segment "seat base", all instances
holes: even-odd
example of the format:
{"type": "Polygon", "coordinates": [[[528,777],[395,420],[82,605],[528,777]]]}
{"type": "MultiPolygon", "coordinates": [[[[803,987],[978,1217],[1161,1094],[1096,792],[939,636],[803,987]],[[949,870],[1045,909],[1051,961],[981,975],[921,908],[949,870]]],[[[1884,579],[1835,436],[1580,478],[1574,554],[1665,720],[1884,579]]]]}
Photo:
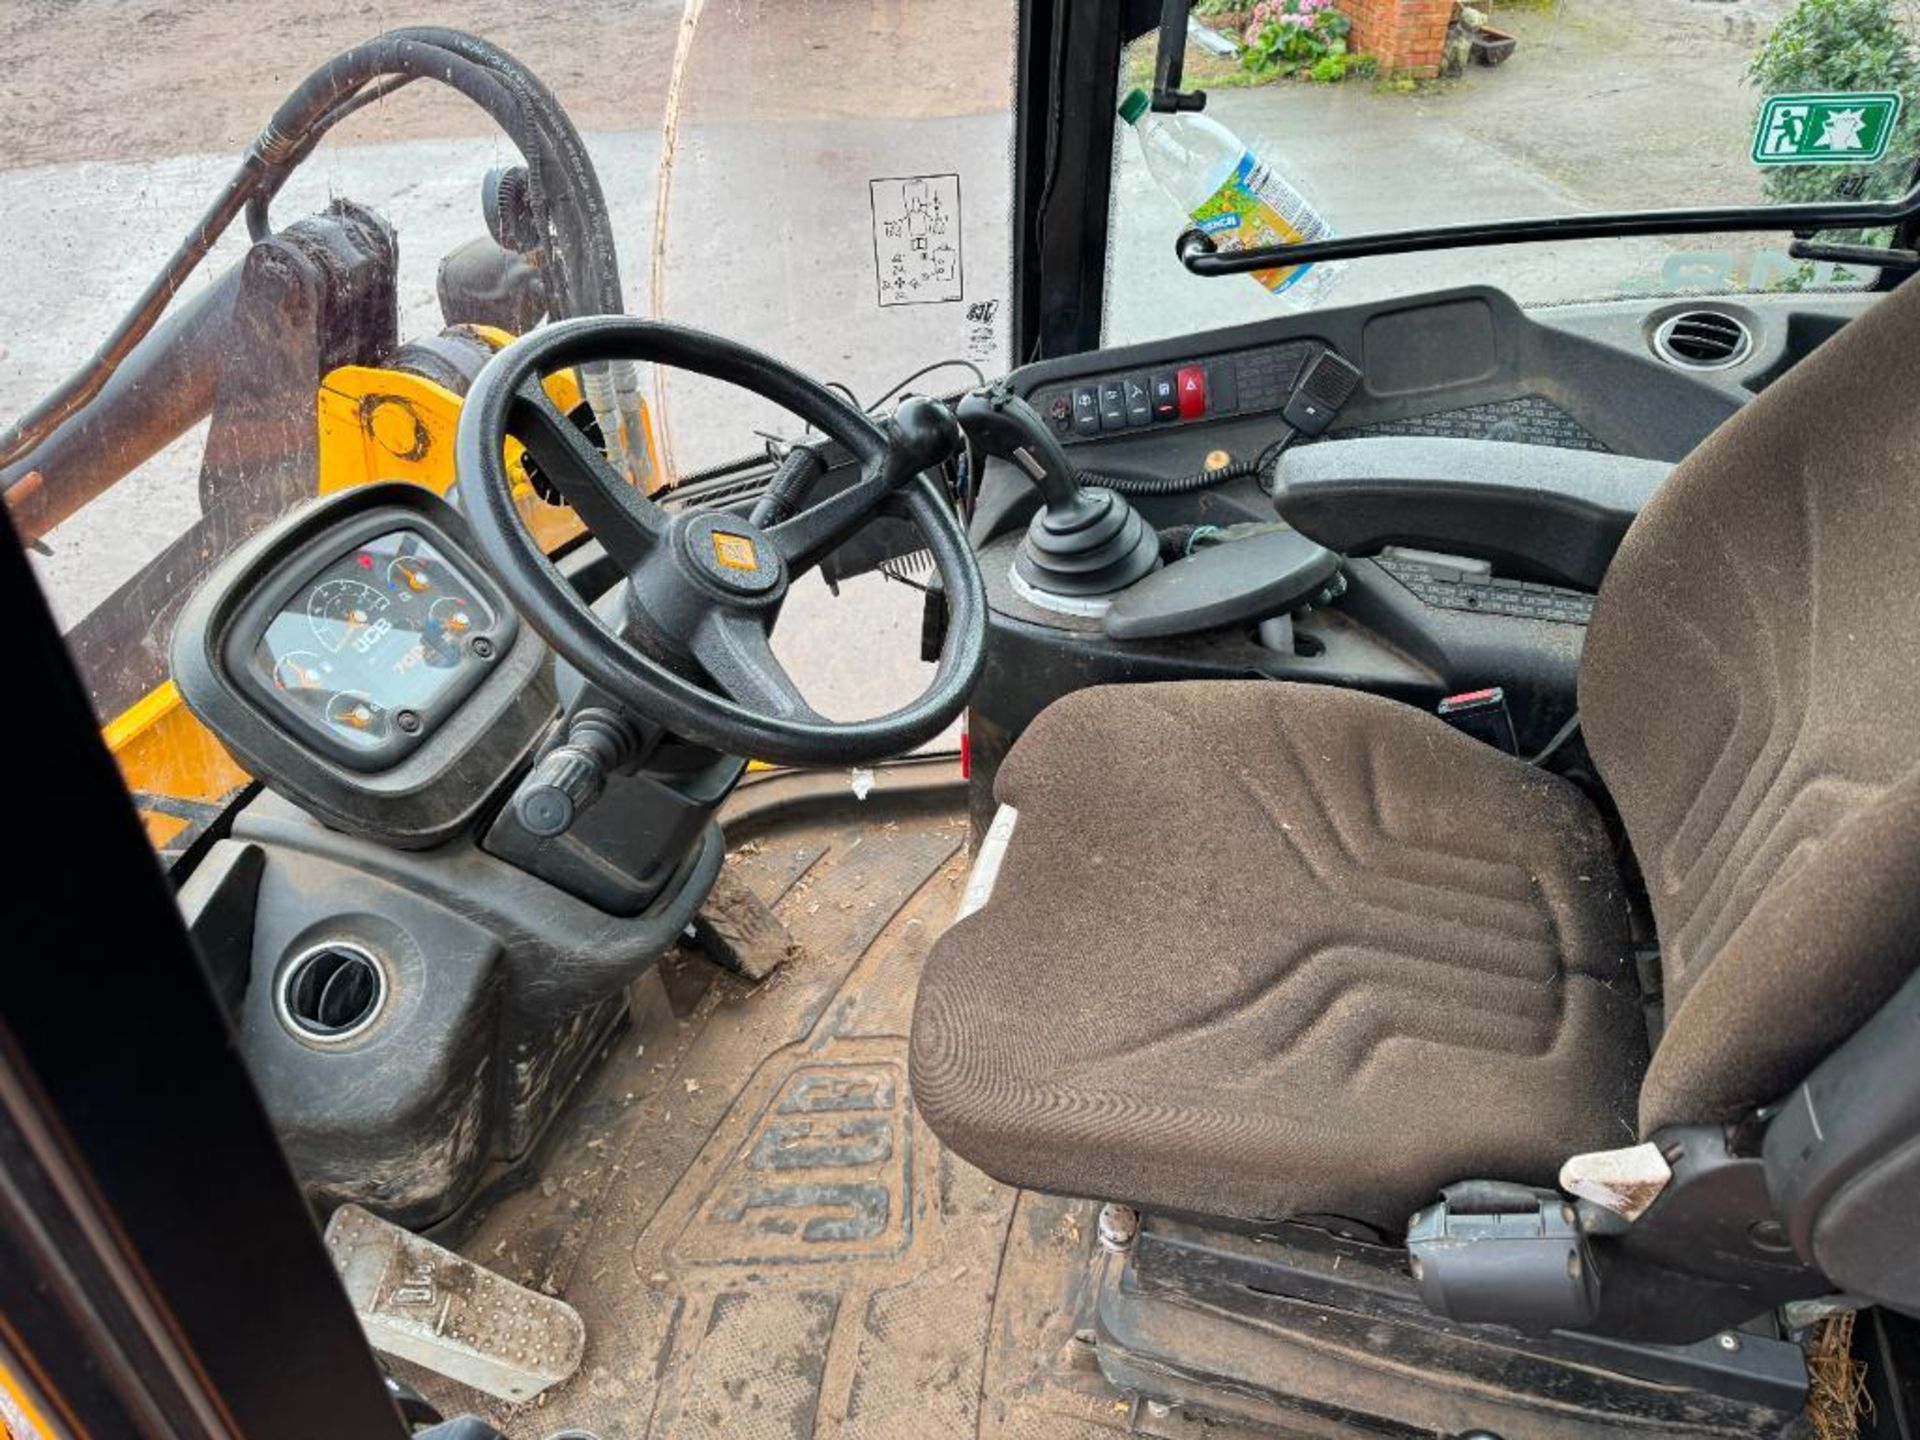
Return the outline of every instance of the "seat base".
{"type": "Polygon", "coordinates": [[[912,1026],[913,1091],[924,1116],[954,1151],[1001,1180],[1037,1190],[1126,1201],[1146,1211],[1255,1220],[1330,1213],[1392,1229],[1452,1181],[1475,1176],[1550,1186],[1567,1155],[1630,1144],[1647,1037],[1630,956],[1629,903],[1600,815],[1573,785],[1467,737],[1430,714],[1376,695],[1326,686],[1250,681],[1103,686],[1072,693],[1034,720],[997,774],[996,797],[1017,813],[989,899],[943,934],[928,962],[912,1026]]]}
{"type": "Polygon", "coordinates": [[[1742,1331],[1731,1348],[1718,1337],[1690,1346],[1645,1345],[1581,1335],[1528,1336],[1496,1327],[1459,1325],[1426,1312],[1405,1269],[1404,1252],[1295,1224],[1252,1237],[1148,1216],[1128,1253],[1106,1256],[1093,1301],[1096,1354],[1107,1380],[1124,1390],[1193,1411],[1276,1426],[1289,1434],[1320,1437],[1487,1433],[1547,1440],[1613,1440],[1622,1436],[1776,1436],[1788,1434],[1806,1404],[1807,1371],[1798,1345],[1742,1331]]]}

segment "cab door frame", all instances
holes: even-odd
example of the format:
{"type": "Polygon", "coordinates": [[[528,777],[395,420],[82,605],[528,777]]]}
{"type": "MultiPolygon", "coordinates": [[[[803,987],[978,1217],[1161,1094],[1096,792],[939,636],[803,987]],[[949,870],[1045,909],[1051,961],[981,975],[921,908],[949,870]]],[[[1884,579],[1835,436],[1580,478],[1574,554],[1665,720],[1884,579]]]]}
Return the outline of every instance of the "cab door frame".
{"type": "Polygon", "coordinates": [[[8,964],[0,984],[0,1357],[49,1422],[73,1435],[396,1438],[406,1432],[243,1065],[227,1023],[12,525],[0,531],[0,612],[8,615],[9,700],[2,721],[15,835],[7,868],[8,964]]]}

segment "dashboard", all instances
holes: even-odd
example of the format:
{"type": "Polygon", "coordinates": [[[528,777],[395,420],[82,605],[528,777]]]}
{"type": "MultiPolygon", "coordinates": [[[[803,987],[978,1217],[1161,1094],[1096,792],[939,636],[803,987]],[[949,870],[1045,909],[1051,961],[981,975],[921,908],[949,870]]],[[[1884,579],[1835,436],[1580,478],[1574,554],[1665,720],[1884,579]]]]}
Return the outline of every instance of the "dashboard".
{"type": "Polygon", "coordinates": [[[557,708],[545,643],[525,625],[473,554],[465,521],[449,503],[419,486],[396,482],[363,486],[315,501],[276,521],[225,559],[185,607],[174,633],[173,674],[186,704],[252,775],[271,778],[275,789],[334,827],[408,848],[437,844],[471,823],[526,760],[557,708]]]}

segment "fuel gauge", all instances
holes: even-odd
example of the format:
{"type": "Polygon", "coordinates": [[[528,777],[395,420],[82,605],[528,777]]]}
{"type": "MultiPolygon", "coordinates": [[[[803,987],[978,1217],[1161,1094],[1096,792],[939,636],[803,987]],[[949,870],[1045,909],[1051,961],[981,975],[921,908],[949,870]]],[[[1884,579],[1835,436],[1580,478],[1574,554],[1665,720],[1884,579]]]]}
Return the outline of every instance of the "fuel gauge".
{"type": "Polygon", "coordinates": [[[419,553],[401,555],[390,562],[386,569],[386,582],[389,590],[403,598],[410,596],[423,596],[437,589],[440,577],[437,564],[419,553]]]}

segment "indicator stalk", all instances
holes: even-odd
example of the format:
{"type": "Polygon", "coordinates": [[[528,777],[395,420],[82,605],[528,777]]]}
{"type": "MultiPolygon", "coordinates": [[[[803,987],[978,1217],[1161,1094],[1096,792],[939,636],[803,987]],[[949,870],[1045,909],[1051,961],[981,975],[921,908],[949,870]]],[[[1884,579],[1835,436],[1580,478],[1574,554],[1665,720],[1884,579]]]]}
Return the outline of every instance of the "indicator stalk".
{"type": "Polygon", "coordinates": [[[544,838],[558,837],[572,827],[579,814],[600,797],[609,775],[629,764],[639,752],[639,738],[627,722],[609,710],[596,708],[584,710],[570,722],[565,740],[541,758],[516,791],[512,804],[518,820],[529,833],[544,838]]]}

